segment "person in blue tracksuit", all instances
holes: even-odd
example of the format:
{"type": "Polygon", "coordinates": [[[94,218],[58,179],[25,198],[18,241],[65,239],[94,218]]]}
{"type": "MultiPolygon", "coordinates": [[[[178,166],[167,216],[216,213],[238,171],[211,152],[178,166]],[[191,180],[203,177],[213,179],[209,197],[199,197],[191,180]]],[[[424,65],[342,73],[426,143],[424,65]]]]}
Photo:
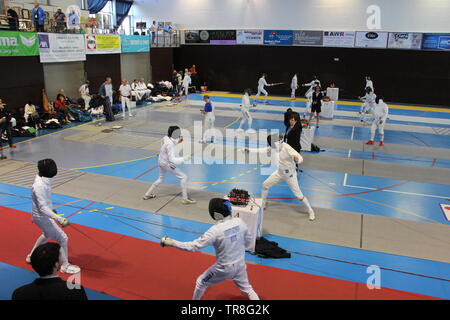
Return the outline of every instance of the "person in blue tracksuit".
{"type": "Polygon", "coordinates": [[[33,6],[34,4],[34,8],[32,10],[32,18],[36,33],[37,32],[44,32],[44,26],[45,22],[46,14],[37,1],[34,1],[33,6]]]}

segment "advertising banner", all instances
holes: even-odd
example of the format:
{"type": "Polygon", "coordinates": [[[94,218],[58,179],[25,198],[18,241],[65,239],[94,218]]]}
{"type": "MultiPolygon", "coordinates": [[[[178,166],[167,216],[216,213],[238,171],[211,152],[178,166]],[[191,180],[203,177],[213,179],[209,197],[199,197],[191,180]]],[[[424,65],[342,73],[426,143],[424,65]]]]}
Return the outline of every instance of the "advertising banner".
{"type": "Polygon", "coordinates": [[[264,30],[264,44],[267,45],[293,45],[293,31],[289,30],[264,30]]]}
{"type": "Polygon", "coordinates": [[[294,31],[294,35],[293,44],[296,46],[323,46],[323,32],[321,31],[294,31]]]}
{"type": "Polygon", "coordinates": [[[39,44],[40,62],[43,63],[59,62],[82,61],[86,61],[85,39],[84,35],[76,34],[38,33],[39,44]]]}
{"type": "Polygon", "coordinates": [[[387,32],[362,31],[364,32],[356,32],[356,34],[355,47],[362,48],[387,48],[388,34],[387,32]]]}
{"type": "Polygon", "coordinates": [[[188,44],[201,43],[205,44],[209,44],[210,42],[210,31],[204,30],[186,30],[185,33],[185,43],[188,44]]]}
{"type": "Polygon", "coordinates": [[[236,44],[236,30],[210,30],[209,33],[210,44],[236,44]]]}
{"type": "Polygon", "coordinates": [[[150,50],[150,36],[134,35],[122,35],[120,36],[121,40],[121,52],[127,53],[128,52],[149,52],[150,50]]]}
{"type": "Polygon", "coordinates": [[[263,45],[264,43],[264,34],[262,30],[237,30],[237,44],[254,45],[263,45]]]}
{"type": "Polygon", "coordinates": [[[323,34],[323,46],[330,47],[354,47],[355,37],[355,32],[343,31],[324,31],[323,34]]]}
{"type": "Polygon", "coordinates": [[[108,36],[104,35],[86,35],[86,54],[102,54],[121,53],[121,43],[120,36],[112,35],[108,36]]]}
{"type": "Polygon", "coordinates": [[[0,31],[0,56],[35,56],[39,55],[39,50],[37,34],[35,33],[26,32],[4,31],[0,31]]]}
{"type": "Polygon", "coordinates": [[[422,34],[420,33],[400,33],[397,32],[393,33],[389,33],[388,46],[388,48],[397,49],[415,49],[420,50],[421,48],[422,38],[422,34]]]}
{"type": "Polygon", "coordinates": [[[426,33],[428,34],[423,34],[422,45],[422,49],[427,50],[450,50],[450,33],[442,33],[436,34],[426,33]]]}

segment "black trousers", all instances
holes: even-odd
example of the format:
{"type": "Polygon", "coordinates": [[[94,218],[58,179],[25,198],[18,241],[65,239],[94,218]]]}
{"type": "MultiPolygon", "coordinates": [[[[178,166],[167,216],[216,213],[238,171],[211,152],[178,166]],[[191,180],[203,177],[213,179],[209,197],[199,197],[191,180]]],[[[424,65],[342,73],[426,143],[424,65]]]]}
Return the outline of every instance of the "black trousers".
{"type": "Polygon", "coordinates": [[[7,124],[2,124],[0,127],[0,146],[3,144],[1,139],[1,135],[2,137],[5,131],[7,136],[8,142],[10,146],[13,145],[12,134],[12,128],[10,124],[11,123],[5,123],[7,124]]]}
{"type": "Polygon", "coordinates": [[[35,32],[44,32],[44,25],[40,25],[37,23],[34,24],[35,28],[35,32]]]}

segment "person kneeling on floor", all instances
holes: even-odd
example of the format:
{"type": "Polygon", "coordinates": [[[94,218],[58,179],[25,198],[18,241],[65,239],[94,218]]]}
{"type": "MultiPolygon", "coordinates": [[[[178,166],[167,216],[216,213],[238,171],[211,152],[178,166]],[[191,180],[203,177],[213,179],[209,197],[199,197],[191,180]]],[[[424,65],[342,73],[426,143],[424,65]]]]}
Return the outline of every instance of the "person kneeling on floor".
{"type": "Polygon", "coordinates": [[[171,246],[184,251],[194,252],[213,244],[216,254],[216,263],[210,267],[201,275],[197,278],[195,290],[193,296],[193,300],[200,300],[208,287],[226,280],[233,280],[243,294],[245,294],[251,300],[259,300],[258,296],[249,282],[245,260],[245,249],[253,239],[244,221],[237,217],[231,215],[232,212],[231,203],[227,200],[219,198],[212,198],[209,203],[209,214],[217,223],[210,228],[200,237],[190,242],[181,242],[170,238],[166,236],[161,239],[161,247],[171,246]]]}

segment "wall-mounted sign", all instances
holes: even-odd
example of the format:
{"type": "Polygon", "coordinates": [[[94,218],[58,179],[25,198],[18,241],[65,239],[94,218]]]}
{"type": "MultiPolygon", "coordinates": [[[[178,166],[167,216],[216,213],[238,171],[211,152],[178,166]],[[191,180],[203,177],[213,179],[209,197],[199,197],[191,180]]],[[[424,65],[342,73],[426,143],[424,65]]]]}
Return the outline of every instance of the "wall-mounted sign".
{"type": "Polygon", "coordinates": [[[264,44],[267,45],[292,45],[293,43],[293,31],[291,30],[264,30],[264,44]]]}
{"type": "Polygon", "coordinates": [[[324,31],[323,34],[323,46],[330,47],[354,47],[355,37],[355,32],[343,31],[324,31]]]}
{"type": "Polygon", "coordinates": [[[355,47],[362,48],[387,48],[388,33],[386,32],[382,32],[368,31],[366,32],[356,32],[355,45],[355,47]]]}

